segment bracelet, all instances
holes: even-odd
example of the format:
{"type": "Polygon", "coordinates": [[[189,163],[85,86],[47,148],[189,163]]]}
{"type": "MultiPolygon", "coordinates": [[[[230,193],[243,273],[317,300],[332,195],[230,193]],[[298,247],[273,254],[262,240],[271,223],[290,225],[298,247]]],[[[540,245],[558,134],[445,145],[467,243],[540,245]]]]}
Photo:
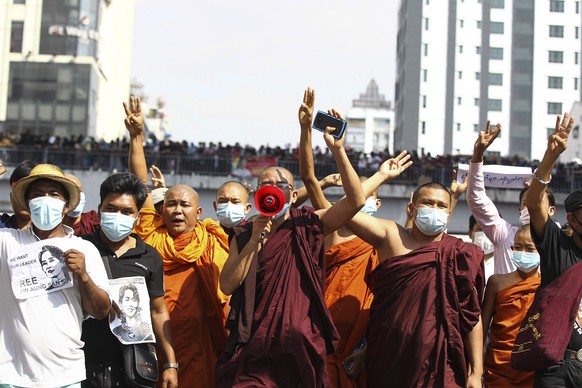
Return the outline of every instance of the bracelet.
{"type": "Polygon", "coordinates": [[[537,181],[543,185],[546,186],[550,183],[552,179],[552,175],[550,175],[549,179],[546,181],[543,180],[538,177],[536,173],[533,174],[533,179],[537,181]]]}
{"type": "Polygon", "coordinates": [[[176,369],[177,372],[179,369],[179,364],[177,363],[167,363],[165,364],[164,365],[164,369],[168,369],[171,368],[176,369]]]}

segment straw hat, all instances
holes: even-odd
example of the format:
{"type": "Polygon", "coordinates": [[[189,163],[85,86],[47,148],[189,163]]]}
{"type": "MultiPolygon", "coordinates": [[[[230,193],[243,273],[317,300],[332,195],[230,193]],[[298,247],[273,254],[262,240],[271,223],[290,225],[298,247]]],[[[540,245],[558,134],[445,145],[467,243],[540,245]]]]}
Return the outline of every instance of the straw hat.
{"type": "Polygon", "coordinates": [[[57,166],[50,164],[39,164],[31,170],[30,175],[17,181],[12,191],[12,195],[17,205],[23,209],[28,209],[28,204],[25,198],[25,194],[30,184],[40,179],[48,179],[62,184],[68,193],[69,198],[68,203],[68,209],[75,209],[79,203],[80,197],[80,189],[73,181],[65,177],[64,172],[57,166]]]}

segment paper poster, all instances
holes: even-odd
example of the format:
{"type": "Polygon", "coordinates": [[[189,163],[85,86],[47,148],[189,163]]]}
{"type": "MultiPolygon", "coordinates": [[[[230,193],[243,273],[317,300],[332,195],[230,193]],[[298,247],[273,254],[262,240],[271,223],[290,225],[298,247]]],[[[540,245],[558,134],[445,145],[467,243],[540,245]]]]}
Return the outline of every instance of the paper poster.
{"type": "Polygon", "coordinates": [[[150,301],[147,287],[144,277],[137,276],[135,277],[128,277],[109,280],[112,296],[122,312],[121,318],[116,316],[114,320],[110,322],[110,328],[114,335],[124,344],[131,344],[149,342],[155,342],[155,339],[152,327],[150,309],[150,301]]]}
{"type": "Polygon", "coordinates": [[[62,290],[73,286],[73,277],[69,270],[63,253],[69,249],[70,242],[63,239],[56,238],[52,239],[38,241],[32,244],[25,245],[18,253],[7,260],[14,296],[18,299],[25,299],[62,290]]]}
{"type": "MultiPolygon", "coordinates": [[[[485,187],[522,189],[525,183],[531,181],[533,175],[531,167],[506,166],[500,165],[484,165],[483,168],[484,181],[485,187]]],[[[459,164],[457,178],[458,182],[464,182],[467,176],[469,165],[465,164],[459,164]]]]}

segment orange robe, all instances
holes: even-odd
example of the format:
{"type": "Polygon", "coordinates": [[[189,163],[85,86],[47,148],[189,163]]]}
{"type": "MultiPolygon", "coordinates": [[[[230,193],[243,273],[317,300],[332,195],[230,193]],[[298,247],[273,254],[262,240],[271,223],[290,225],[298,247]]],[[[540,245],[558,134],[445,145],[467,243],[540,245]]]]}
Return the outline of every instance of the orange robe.
{"type": "Polygon", "coordinates": [[[485,353],[484,363],[485,367],[484,379],[485,387],[498,388],[509,387],[533,387],[534,381],[534,372],[524,372],[513,369],[510,364],[512,350],[516,335],[525,316],[534,299],[535,292],[540,283],[540,275],[527,278],[498,292],[496,296],[494,312],[490,328],[490,340],[485,353]]]}
{"type": "Polygon", "coordinates": [[[330,311],[334,323],[340,335],[340,341],[334,353],[327,356],[327,371],[332,387],[364,387],[366,379],[364,369],[360,372],[356,379],[349,377],[345,372],[342,366],[343,360],[351,354],[365,335],[369,318],[369,310],[373,299],[373,295],[369,287],[370,274],[378,263],[377,251],[370,245],[358,237],[335,245],[325,253],[326,267],[325,290],[325,301],[330,311]]]}
{"type": "Polygon", "coordinates": [[[175,238],[168,233],[161,216],[157,215],[153,208],[142,209],[140,223],[134,230],[145,242],[153,246],[163,258],[164,268],[165,301],[169,311],[173,337],[173,347],[180,367],[178,378],[181,387],[215,387],[215,366],[217,358],[224,350],[226,341],[224,306],[229,299],[218,288],[219,274],[228,256],[228,238],[218,223],[209,219],[199,221],[194,231],[175,238]]]}

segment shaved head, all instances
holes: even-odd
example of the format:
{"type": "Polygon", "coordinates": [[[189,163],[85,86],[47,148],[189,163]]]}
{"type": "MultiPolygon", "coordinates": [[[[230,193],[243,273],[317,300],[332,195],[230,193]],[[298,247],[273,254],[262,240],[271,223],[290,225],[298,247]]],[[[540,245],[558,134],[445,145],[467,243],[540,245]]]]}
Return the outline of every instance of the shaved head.
{"type": "Polygon", "coordinates": [[[166,192],[165,197],[166,198],[177,193],[182,192],[189,196],[191,201],[196,204],[197,207],[199,203],[199,196],[195,189],[194,189],[190,186],[183,184],[178,184],[173,186],[166,192]]]}
{"type": "Polygon", "coordinates": [[[247,188],[244,185],[237,181],[228,181],[221,185],[217,191],[216,201],[220,203],[220,198],[225,196],[228,197],[235,197],[239,199],[241,203],[247,203],[249,199],[249,196],[247,188]]]}
{"type": "Polygon", "coordinates": [[[278,178],[274,181],[277,182],[286,181],[293,186],[294,184],[294,179],[292,173],[288,170],[282,167],[276,167],[270,167],[264,170],[259,177],[258,182],[259,184],[267,180],[273,180],[274,178],[278,178]]]}
{"type": "Polygon", "coordinates": [[[179,184],[171,187],[165,194],[164,203],[162,210],[162,216],[167,229],[171,235],[175,237],[183,233],[193,231],[202,213],[202,209],[199,206],[199,195],[193,188],[187,185],[179,184]]]}

